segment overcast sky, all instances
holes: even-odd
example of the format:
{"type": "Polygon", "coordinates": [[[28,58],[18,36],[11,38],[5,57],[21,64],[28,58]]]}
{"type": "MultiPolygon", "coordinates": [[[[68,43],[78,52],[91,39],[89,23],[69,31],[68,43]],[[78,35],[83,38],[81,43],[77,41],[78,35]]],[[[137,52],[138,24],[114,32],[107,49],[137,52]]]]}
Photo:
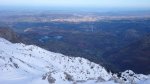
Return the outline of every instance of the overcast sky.
{"type": "Polygon", "coordinates": [[[59,6],[74,7],[122,7],[137,8],[150,8],[150,0],[0,0],[0,6],[59,6]]]}

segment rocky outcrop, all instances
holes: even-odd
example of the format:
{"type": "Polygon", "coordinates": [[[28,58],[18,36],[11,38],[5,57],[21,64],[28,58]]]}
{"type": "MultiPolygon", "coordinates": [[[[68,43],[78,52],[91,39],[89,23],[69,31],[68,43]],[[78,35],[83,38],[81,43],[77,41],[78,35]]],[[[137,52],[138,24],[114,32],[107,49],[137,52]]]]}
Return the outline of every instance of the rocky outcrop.
{"type": "Polygon", "coordinates": [[[14,43],[22,42],[21,41],[21,40],[18,34],[9,28],[5,27],[0,27],[0,37],[4,38],[14,43]]]}

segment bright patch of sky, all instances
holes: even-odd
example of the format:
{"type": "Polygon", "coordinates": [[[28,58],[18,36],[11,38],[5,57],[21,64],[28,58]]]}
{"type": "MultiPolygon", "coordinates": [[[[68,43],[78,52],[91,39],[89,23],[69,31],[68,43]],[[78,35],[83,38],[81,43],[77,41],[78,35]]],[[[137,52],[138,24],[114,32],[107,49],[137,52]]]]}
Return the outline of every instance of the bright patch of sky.
{"type": "Polygon", "coordinates": [[[150,0],[0,0],[0,6],[58,6],[73,7],[121,7],[136,8],[150,8],[150,0]]]}

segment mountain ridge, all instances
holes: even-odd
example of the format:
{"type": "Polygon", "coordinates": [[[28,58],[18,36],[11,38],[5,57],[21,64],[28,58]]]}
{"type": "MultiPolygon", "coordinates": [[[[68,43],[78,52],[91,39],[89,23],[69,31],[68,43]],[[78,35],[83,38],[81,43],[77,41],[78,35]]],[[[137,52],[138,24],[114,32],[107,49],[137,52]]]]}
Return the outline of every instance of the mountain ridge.
{"type": "Polygon", "coordinates": [[[63,84],[113,84],[128,84],[134,82],[132,83],[142,84],[141,81],[148,81],[149,83],[150,78],[147,74],[147,76],[142,74],[136,74],[133,72],[129,70],[124,72],[120,74],[113,74],[109,72],[107,72],[105,68],[99,65],[89,61],[83,58],[77,57],[69,57],[62,54],[51,52],[38,47],[33,45],[27,45],[20,43],[12,43],[2,38],[0,38],[0,75],[1,73],[0,82],[2,84],[42,84],[40,83],[47,84],[60,84],[60,82],[63,84]]]}

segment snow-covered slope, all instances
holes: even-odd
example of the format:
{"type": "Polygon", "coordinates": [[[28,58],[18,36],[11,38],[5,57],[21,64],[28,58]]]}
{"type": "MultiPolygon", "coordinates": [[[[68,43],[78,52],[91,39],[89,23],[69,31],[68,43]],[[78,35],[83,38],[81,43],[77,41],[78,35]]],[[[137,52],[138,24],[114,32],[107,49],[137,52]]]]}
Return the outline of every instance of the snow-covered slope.
{"type": "Polygon", "coordinates": [[[107,72],[104,67],[79,57],[69,57],[58,53],[54,53],[32,45],[25,45],[21,43],[14,44],[0,37],[0,84],[49,84],[53,83],[58,84],[71,84],[75,83],[84,84],[91,84],[95,83],[102,84],[123,83],[132,83],[130,82],[141,83],[142,81],[147,82],[149,82],[149,77],[141,74],[138,75],[133,73],[132,71],[127,71],[123,73],[122,73],[120,77],[117,76],[107,72]]]}

